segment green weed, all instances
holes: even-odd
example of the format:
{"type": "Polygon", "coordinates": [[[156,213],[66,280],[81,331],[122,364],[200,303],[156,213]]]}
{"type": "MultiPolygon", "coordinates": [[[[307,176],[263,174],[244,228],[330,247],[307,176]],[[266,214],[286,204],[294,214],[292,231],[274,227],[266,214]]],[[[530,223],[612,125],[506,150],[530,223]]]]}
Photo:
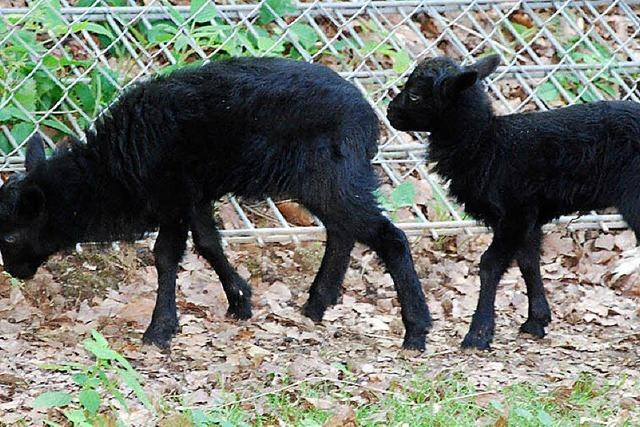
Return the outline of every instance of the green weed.
{"type": "MultiPolygon", "coordinates": [[[[69,24],[62,18],[60,0],[42,0],[33,4],[28,16],[0,15],[0,40],[5,40],[0,47],[0,103],[0,125],[5,125],[10,131],[13,141],[0,132],[0,154],[17,154],[18,148],[33,131],[37,122],[55,142],[78,129],[68,116],[73,116],[79,127],[85,128],[96,115],[116,98],[122,87],[139,73],[137,66],[126,46],[106,22],[80,21],[69,24]],[[106,51],[108,57],[115,58],[115,70],[87,58],[90,54],[72,43],[58,43],[82,32],[88,32],[100,50],[106,51]],[[81,79],[75,78],[78,73],[82,75],[81,79]]],[[[267,55],[304,59],[306,54],[316,55],[322,47],[320,37],[312,25],[299,21],[284,30],[273,22],[296,10],[292,0],[267,0],[261,6],[258,19],[253,32],[242,26],[231,24],[220,16],[215,5],[207,0],[197,0],[190,3],[189,15],[185,17],[169,2],[162,1],[171,18],[151,21],[148,25],[139,19],[125,28],[141,48],[155,56],[161,48],[163,54],[173,56],[176,64],[163,66],[161,74],[189,64],[197,65],[203,62],[202,53],[213,60],[236,56],[262,56],[267,55]]],[[[337,56],[342,59],[362,55],[377,55],[390,58],[396,71],[405,71],[412,62],[406,53],[395,49],[388,43],[379,42],[389,35],[367,24],[364,33],[358,36],[362,42],[345,35],[333,45],[338,51],[325,49],[321,56],[337,56]]],[[[104,5],[105,1],[81,0],[76,6],[104,5]]],[[[116,6],[127,3],[119,0],[108,0],[106,4],[116,6]]]]}
{"type": "MultiPolygon", "coordinates": [[[[72,363],[67,363],[60,365],[43,365],[43,369],[67,372],[79,387],[79,391],[75,393],[68,391],[50,391],[40,394],[33,403],[34,408],[54,408],[61,411],[66,420],[75,426],[83,427],[99,425],[124,425],[118,416],[120,410],[127,411],[129,406],[124,388],[132,391],[134,396],[152,413],[156,411],[141,385],[139,375],[122,355],[110,348],[106,339],[98,331],[92,330],[90,338],[84,341],[82,346],[96,358],[95,364],[88,366],[72,363]],[[112,398],[117,404],[113,405],[112,398]]],[[[56,422],[50,420],[46,423],[51,426],[58,426],[56,422]]]]}

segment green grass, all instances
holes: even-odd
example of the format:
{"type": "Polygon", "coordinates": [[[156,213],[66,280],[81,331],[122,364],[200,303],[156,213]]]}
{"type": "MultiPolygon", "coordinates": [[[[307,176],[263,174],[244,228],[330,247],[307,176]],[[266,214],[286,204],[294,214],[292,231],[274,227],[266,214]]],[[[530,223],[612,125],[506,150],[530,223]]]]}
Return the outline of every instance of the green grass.
{"type": "MultiPolygon", "coordinates": [[[[84,341],[84,347],[95,359],[93,366],[70,363],[42,367],[43,371],[53,370],[69,374],[76,384],[65,389],[47,390],[35,399],[33,406],[48,410],[47,426],[125,425],[122,416],[134,402],[161,426],[248,426],[291,425],[304,427],[323,426],[340,408],[351,407],[351,414],[330,424],[343,426],[347,421],[356,422],[358,426],[399,425],[444,426],[575,426],[604,424],[622,426],[640,425],[640,405],[629,397],[624,405],[618,397],[630,392],[636,396],[640,391],[640,383],[622,377],[610,381],[584,374],[568,385],[558,385],[521,381],[493,389],[478,389],[473,383],[471,373],[459,372],[442,374],[434,377],[420,369],[408,376],[394,378],[383,390],[362,382],[345,367],[341,372],[343,380],[315,377],[293,382],[288,377],[272,379],[262,390],[259,383],[252,383],[251,391],[239,389],[220,391],[221,405],[185,407],[182,396],[150,396],[144,389],[144,379],[122,355],[112,349],[106,339],[94,330],[90,338],[84,341]]],[[[26,418],[20,425],[30,425],[26,418]]]]}
{"type": "Polygon", "coordinates": [[[479,391],[467,379],[467,374],[458,373],[431,379],[420,374],[404,385],[399,384],[384,393],[377,393],[369,389],[363,392],[355,387],[329,381],[312,384],[304,383],[297,387],[281,391],[268,396],[265,403],[255,403],[261,408],[260,415],[256,414],[251,400],[235,405],[208,410],[184,410],[180,413],[195,426],[230,425],[270,425],[321,426],[333,413],[333,409],[319,409],[310,403],[318,400],[354,407],[358,426],[399,425],[446,426],[506,425],[521,426],[571,426],[604,424],[617,419],[616,425],[629,426],[638,425],[640,410],[634,409],[627,411],[621,408],[615,393],[625,382],[597,386],[594,377],[583,375],[570,387],[555,387],[543,384],[520,383],[509,385],[499,390],[479,391]],[[358,405],[354,403],[362,400],[364,395],[371,402],[358,405]]]}

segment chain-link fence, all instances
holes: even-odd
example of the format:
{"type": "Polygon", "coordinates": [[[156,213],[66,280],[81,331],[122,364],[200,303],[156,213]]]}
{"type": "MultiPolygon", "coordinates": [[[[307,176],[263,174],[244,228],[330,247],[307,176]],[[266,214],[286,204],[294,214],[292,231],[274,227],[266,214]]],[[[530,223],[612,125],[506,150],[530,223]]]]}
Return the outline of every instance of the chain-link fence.
{"type": "MultiPolygon", "coordinates": [[[[428,233],[434,235],[484,230],[465,216],[463,210],[447,197],[446,188],[425,163],[426,136],[396,132],[385,118],[386,107],[418,59],[445,54],[466,62],[486,53],[499,53],[504,61],[487,86],[499,114],[535,110],[602,99],[640,99],[640,1],[500,1],[478,0],[369,1],[349,2],[266,0],[259,2],[197,0],[190,2],[106,0],[46,0],[31,2],[0,0],[0,100],[0,171],[17,171],[23,166],[23,144],[34,131],[41,131],[51,148],[68,135],[82,135],[83,129],[133,81],[187,64],[238,55],[254,56],[275,55],[328,64],[360,89],[374,107],[385,130],[374,162],[379,166],[383,184],[379,192],[380,203],[408,234],[428,233]]],[[[289,201],[267,201],[249,206],[230,198],[218,205],[217,213],[227,239],[242,241],[283,241],[322,236],[322,224],[289,201]]],[[[618,214],[593,214],[559,219],[573,227],[624,227],[618,214]]]]}

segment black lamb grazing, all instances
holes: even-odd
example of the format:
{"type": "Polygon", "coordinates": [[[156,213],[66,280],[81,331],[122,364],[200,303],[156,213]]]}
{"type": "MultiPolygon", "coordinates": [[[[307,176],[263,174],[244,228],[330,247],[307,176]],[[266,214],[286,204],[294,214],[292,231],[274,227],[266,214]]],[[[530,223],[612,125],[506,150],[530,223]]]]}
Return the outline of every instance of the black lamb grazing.
{"type": "Polygon", "coordinates": [[[220,278],[229,302],[228,314],[243,319],[251,317],[250,288],[229,263],[224,254],[212,215],[211,202],[228,193],[259,200],[268,196],[296,198],[323,221],[327,231],[326,251],[303,312],[312,319],[320,322],[327,307],[336,303],[355,240],[369,245],[380,255],[395,281],[406,331],[403,347],[423,350],[430,317],[405,235],[383,216],[372,193],[378,183],[370,161],[377,149],[378,119],[358,90],[325,66],[272,58],[237,58],[186,69],[133,86],[87,131],[87,143],[60,150],[46,161],[40,137],[30,140],[26,158],[26,174],[16,175],[0,190],[0,248],[7,272],[20,278],[30,278],[50,254],[83,241],[133,240],[147,231],[160,228],[154,250],[158,275],[158,295],[151,322],[142,339],[166,348],[178,327],[175,298],[176,273],[191,229],[196,250],[208,260],[220,278]]]}
{"type": "Polygon", "coordinates": [[[404,88],[390,104],[387,114],[391,124],[401,131],[430,131],[429,156],[439,174],[450,181],[450,192],[465,208],[468,213],[484,222],[493,229],[494,239],[480,261],[481,289],[477,308],[462,346],[488,349],[494,334],[494,306],[497,286],[504,272],[515,258],[526,283],[529,302],[528,318],[520,330],[542,338],[551,316],[540,273],[541,226],[559,215],[616,206],[640,239],[640,104],[628,101],[613,101],[571,106],[553,111],[496,116],[480,81],[496,70],[500,58],[492,54],[472,65],[463,67],[444,57],[424,61],[413,71],[404,88]]]}

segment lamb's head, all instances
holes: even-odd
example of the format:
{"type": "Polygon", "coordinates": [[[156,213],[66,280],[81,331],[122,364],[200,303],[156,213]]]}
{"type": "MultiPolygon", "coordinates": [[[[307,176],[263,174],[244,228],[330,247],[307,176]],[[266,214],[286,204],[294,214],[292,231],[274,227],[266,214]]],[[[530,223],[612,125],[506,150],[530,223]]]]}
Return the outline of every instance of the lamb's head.
{"type": "Polygon", "coordinates": [[[469,66],[461,66],[448,57],[439,57],[421,62],[411,74],[401,92],[393,99],[388,108],[388,119],[394,128],[404,131],[432,131],[436,127],[445,123],[450,123],[459,106],[475,108],[469,103],[477,103],[479,108],[489,108],[487,98],[479,82],[495,71],[501,59],[498,55],[490,55],[469,66]]]}
{"type": "Polygon", "coordinates": [[[55,250],[52,246],[52,242],[44,236],[43,232],[46,226],[46,204],[44,192],[32,179],[31,173],[40,163],[45,161],[45,156],[42,139],[37,135],[29,140],[27,148],[26,161],[27,174],[14,174],[0,189],[0,250],[4,263],[4,269],[13,276],[23,279],[27,279],[34,275],[37,269],[55,250]]]}

